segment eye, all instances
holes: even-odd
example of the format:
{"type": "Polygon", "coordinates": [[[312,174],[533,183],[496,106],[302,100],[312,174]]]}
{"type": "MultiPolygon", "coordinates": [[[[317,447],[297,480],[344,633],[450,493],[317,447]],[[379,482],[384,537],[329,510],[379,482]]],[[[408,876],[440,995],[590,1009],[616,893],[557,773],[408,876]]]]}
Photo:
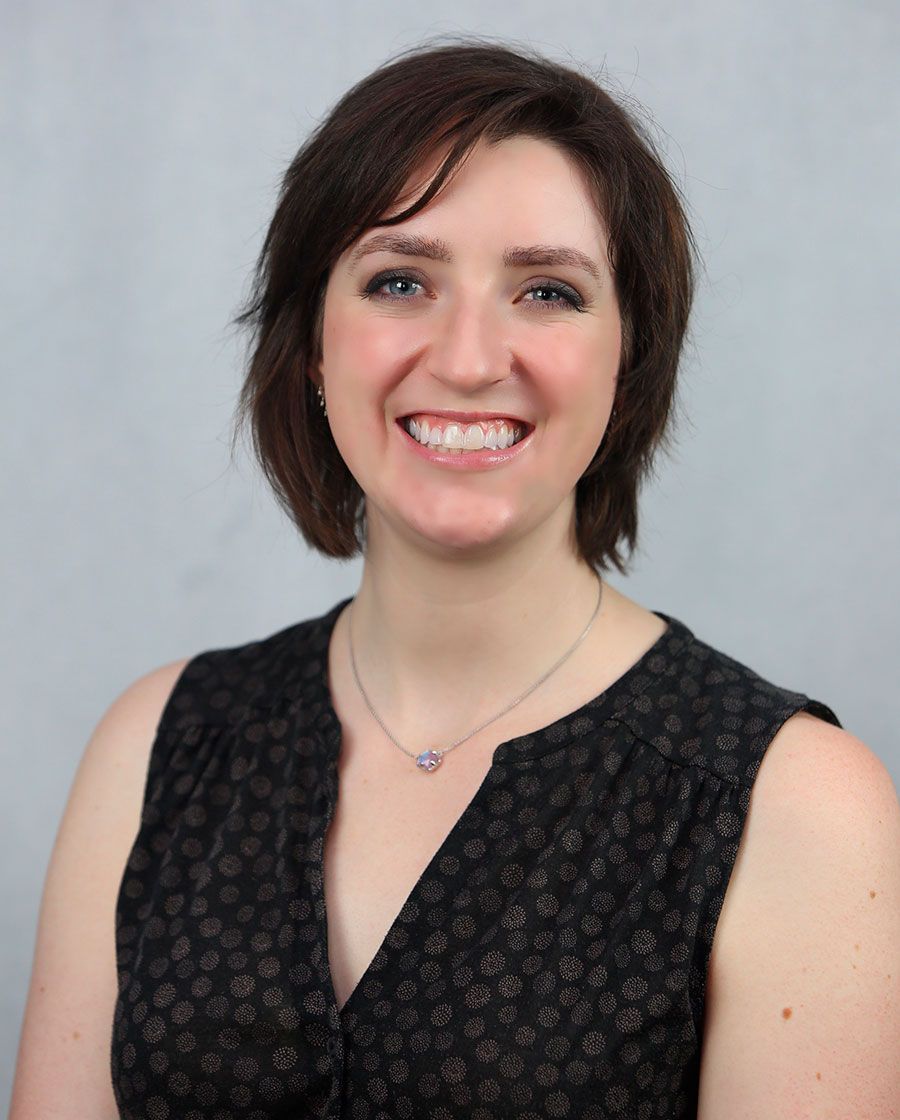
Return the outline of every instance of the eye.
{"type": "MultiPolygon", "coordinates": [[[[541,281],[533,285],[528,289],[526,294],[537,292],[546,294],[550,293],[562,296],[564,302],[574,310],[581,311],[584,307],[584,302],[576,291],[567,285],[556,282],[545,282],[541,281]]],[[[548,307],[557,307],[561,305],[559,300],[545,299],[538,299],[531,302],[548,307]]]]}
{"type": "Polygon", "coordinates": [[[403,271],[390,271],[392,272],[379,273],[366,284],[361,294],[365,299],[374,295],[378,299],[390,302],[409,302],[408,295],[401,291],[400,294],[384,294],[380,290],[390,284],[422,287],[421,283],[412,275],[403,271]]]}

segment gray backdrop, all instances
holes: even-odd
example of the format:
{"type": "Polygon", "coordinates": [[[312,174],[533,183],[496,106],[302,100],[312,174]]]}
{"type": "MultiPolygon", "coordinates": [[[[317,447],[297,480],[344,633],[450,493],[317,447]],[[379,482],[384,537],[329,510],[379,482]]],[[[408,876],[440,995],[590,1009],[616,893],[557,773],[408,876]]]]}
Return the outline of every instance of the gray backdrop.
{"type": "Polygon", "coordinates": [[[777,682],[821,699],[900,776],[896,723],[898,610],[893,577],[896,564],[898,221],[897,83],[898,27],[891,2],[695,3],[519,0],[513,7],[458,0],[451,20],[437,19],[438,5],[287,2],[2,2],[3,321],[5,640],[3,719],[0,1103],[9,1093],[43,877],[72,777],[91,730],[114,697],[136,677],[176,657],[260,637],[324,610],[356,589],[361,566],[313,557],[279,513],[246,454],[229,466],[229,422],[240,379],[241,346],[228,330],[270,216],[279,178],[302,138],[348,86],[392,53],[439,32],[475,32],[527,41],[555,57],[583,60],[648,107],[674,174],[686,192],[705,263],[681,388],[685,414],[678,447],[643,498],[642,550],[629,578],[611,581],[646,606],[674,614],[705,639],[777,682]]]}

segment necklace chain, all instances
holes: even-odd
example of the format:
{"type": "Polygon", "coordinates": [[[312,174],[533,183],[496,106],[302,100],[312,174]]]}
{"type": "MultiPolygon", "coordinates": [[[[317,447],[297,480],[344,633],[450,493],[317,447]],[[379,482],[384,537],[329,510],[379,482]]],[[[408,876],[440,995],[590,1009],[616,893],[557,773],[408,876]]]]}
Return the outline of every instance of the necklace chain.
{"type": "Polygon", "coordinates": [[[418,766],[427,772],[434,770],[441,762],[443,755],[454,749],[508,712],[533,692],[567,660],[586,637],[599,612],[602,598],[603,584],[602,578],[598,575],[598,597],[594,611],[587,625],[577,640],[561,658],[531,686],[500,712],[445,748],[441,749],[432,748],[419,754],[413,753],[402,746],[381,719],[370,702],[359,676],[354,654],[351,623],[352,603],[348,612],[348,636],[352,669],[361,694],[370,712],[392,742],[407,756],[416,760],[418,766]]]}

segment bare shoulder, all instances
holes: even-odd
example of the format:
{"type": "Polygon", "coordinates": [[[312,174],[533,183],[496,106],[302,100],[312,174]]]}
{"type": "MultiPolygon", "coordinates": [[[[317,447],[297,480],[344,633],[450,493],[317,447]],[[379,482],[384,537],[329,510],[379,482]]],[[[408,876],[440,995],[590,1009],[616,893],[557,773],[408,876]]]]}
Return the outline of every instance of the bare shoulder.
{"type": "Polygon", "coordinates": [[[189,657],[158,667],[135,680],[115,698],[100,719],[84,749],[56,835],[46,875],[36,933],[33,965],[21,1032],[10,1113],[11,1120],[32,1120],[51,1115],[57,1120],[118,1116],[111,1085],[109,1054],[114,1007],[118,986],[115,953],[115,904],[126,862],[139,827],[145,778],[159,718],[189,657]]]}
{"type": "Polygon", "coordinates": [[[888,795],[888,801],[896,801],[892,780],[884,764],[873,750],[853,734],[802,710],[789,718],[779,730],[768,747],[754,785],[753,798],[765,808],[778,809],[782,799],[802,792],[804,804],[808,804],[811,796],[834,798],[834,810],[847,803],[848,796],[861,795],[867,800],[871,796],[888,795]]]}
{"type": "Polygon", "coordinates": [[[743,835],[716,929],[709,969],[701,1069],[700,1120],[725,1115],[741,1117],[830,1115],[889,1116],[900,1095],[900,1074],[895,1059],[900,1030],[900,803],[890,774],[875,752],[851,733],[802,711],[789,719],[771,741],[755,779],[743,835]]]}

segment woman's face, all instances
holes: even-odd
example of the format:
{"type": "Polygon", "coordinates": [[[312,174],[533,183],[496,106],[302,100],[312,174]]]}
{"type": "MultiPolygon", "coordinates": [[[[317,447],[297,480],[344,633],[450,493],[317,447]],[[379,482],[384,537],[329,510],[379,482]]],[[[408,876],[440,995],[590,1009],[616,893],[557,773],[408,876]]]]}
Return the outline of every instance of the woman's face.
{"type": "MultiPolygon", "coordinates": [[[[606,234],[578,169],[558,147],[530,137],[517,136],[492,146],[480,141],[450,184],[425,209],[401,224],[367,230],[335,263],[325,291],[321,375],[332,433],[343,459],[365,494],[370,543],[385,529],[418,546],[440,555],[480,554],[570,531],[576,483],[602,440],[612,406],[621,345],[621,323],[607,256],[606,234]],[[505,452],[492,447],[514,426],[529,434],[505,452]],[[442,443],[457,434],[465,447],[487,443],[483,450],[445,450],[434,445],[439,430],[442,443]],[[420,439],[431,439],[429,451],[405,431],[404,420],[413,415],[420,423],[420,439]]],[[[407,184],[402,203],[418,195],[439,164],[442,151],[407,184]]]]}

